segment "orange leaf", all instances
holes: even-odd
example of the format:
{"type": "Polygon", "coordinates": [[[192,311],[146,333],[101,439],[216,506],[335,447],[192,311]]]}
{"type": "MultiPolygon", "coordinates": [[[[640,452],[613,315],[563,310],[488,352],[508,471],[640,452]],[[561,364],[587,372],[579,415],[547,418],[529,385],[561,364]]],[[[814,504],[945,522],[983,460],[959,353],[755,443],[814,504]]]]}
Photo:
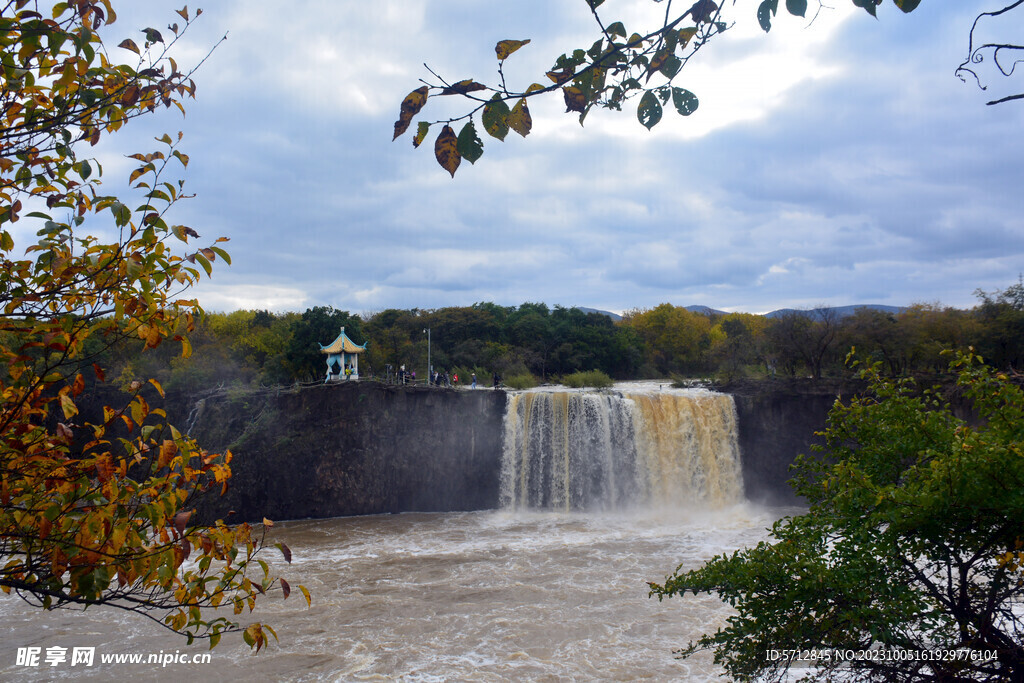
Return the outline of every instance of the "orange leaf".
{"type": "Polygon", "coordinates": [[[173,520],[173,524],[179,535],[183,535],[188,521],[193,511],[183,511],[176,514],[173,520]]]}
{"type": "Polygon", "coordinates": [[[168,439],[169,440],[164,440],[160,447],[160,453],[158,459],[158,468],[166,467],[177,453],[178,449],[176,445],[173,441],[168,439]]]}

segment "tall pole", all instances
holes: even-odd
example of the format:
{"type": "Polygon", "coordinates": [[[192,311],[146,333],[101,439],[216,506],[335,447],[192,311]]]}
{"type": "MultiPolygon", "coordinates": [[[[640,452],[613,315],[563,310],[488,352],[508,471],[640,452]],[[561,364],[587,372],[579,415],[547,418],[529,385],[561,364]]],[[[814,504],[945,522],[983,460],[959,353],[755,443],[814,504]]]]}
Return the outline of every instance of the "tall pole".
{"type": "Polygon", "coordinates": [[[428,387],[432,379],[432,369],[430,360],[431,358],[431,331],[429,327],[424,330],[428,337],[428,357],[427,380],[428,387]]]}

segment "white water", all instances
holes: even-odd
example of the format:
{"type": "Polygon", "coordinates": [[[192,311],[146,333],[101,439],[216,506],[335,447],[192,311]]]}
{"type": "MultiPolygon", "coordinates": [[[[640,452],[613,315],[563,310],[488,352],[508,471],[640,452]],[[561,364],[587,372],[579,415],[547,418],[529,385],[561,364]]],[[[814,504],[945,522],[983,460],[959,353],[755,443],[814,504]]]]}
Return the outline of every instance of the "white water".
{"type": "Polygon", "coordinates": [[[622,391],[597,393],[556,390],[509,393],[505,418],[502,469],[502,507],[580,510],[691,506],[697,504],[720,506],[739,502],[743,492],[735,410],[731,396],[699,389],[671,390],[649,385],[631,384],[622,391]]]}
{"type": "MultiPolygon", "coordinates": [[[[576,491],[587,491],[580,504],[590,512],[510,509],[472,513],[406,514],[277,523],[269,543],[282,540],[293,550],[294,564],[286,566],[272,548],[266,558],[292,582],[293,596],[285,602],[277,594],[263,600],[255,615],[242,614],[243,625],[257,619],[271,624],[282,639],[267,652],[253,656],[237,636],[225,636],[208,665],[99,664],[101,653],[204,653],[205,645],[191,646],[142,618],[109,610],[42,613],[13,598],[0,596],[0,680],[82,679],[87,680],[137,679],[410,681],[717,680],[721,674],[707,653],[679,662],[672,651],[725,623],[730,609],[712,596],[658,601],[647,598],[647,581],[661,581],[679,565],[690,569],[714,555],[758,542],[782,511],[761,509],[739,502],[737,453],[721,458],[707,450],[721,430],[682,426],[683,417],[656,417],[661,435],[689,434],[671,457],[658,449],[674,441],[636,436],[638,400],[634,397],[611,409],[618,417],[598,418],[588,411],[586,425],[601,425],[600,438],[631,454],[626,477],[614,463],[615,453],[569,447],[569,472],[574,473],[574,459],[602,464],[588,487],[568,481],[569,496],[558,498],[567,481],[554,476],[540,488],[545,507],[576,506],[576,491]],[[25,647],[96,647],[96,666],[17,667],[17,649],[25,647]],[[669,472],[671,496],[652,484],[651,472],[669,472]],[[634,445],[626,448],[611,426],[632,426],[634,445]],[[307,609],[295,585],[304,583],[313,594],[313,608],[307,609]]],[[[727,423],[732,409],[707,412],[706,426],[727,423]]],[[[502,474],[522,475],[511,462],[502,474]]],[[[570,434],[583,428],[567,422],[570,434]]],[[[667,409],[673,402],[650,401],[667,409]]]]}

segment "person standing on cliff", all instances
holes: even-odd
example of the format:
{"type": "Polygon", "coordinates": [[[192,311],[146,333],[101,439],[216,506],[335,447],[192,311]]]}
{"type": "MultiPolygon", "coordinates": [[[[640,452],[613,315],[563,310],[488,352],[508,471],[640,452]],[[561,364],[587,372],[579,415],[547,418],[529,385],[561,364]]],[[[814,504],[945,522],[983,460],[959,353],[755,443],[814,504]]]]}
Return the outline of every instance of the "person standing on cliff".
{"type": "Polygon", "coordinates": [[[477,378],[475,373],[476,372],[472,373],[472,383],[471,388],[475,390],[477,383],[477,378]]]}

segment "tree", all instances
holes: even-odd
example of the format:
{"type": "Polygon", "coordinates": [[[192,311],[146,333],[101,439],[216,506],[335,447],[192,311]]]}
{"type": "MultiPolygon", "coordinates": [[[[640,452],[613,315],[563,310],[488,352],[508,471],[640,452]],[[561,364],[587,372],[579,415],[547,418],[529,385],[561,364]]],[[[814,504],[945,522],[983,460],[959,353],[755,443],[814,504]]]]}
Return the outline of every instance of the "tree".
{"type": "Polygon", "coordinates": [[[976,309],[976,314],[983,327],[980,348],[989,362],[999,367],[1020,369],[1024,367],[1024,277],[1019,276],[1018,282],[1001,291],[997,290],[991,293],[978,289],[974,294],[982,301],[976,309]]]}
{"type": "Polygon", "coordinates": [[[822,377],[826,361],[836,339],[838,330],[838,313],[832,308],[821,306],[815,309],[803,311],[789,311],[772,321],[768,331],[768,335],[784,364],[793,369],[798,361],[803,363],[816,380],[822,377]]]}
{"type": "Polygon", "coordinates": [[[321,378],[326,374],[326,357],[320,351],[320,345],[326,345],[337,338],[343,326],[347,334],[355,343],[362,343],[361,320],[359,316],[327,306],[318,306],[306,310],[299,319],[292,322],[292,333],[287,345],[287,363],[290,367],[292,376],[297,379],[306,380],[321,378]]]}
{"type": "Polygon", "coordinates": [[[732,677],[780,680],[794,662],[789,656],[771,655],[783,649],[816,650],[819,657],[807,680],[832,680],[837,671],[849,666],[854,680],[899,681],[1024,680],[1024,450],[1024,390],[968,353],[959,356],[951,367],[958,372],[958,387],[978,416],[977,425],[955,418],[951,404],[936,391],[918,392],[908,380],[883,380],[878,363],[863,371],[871,391],[833,409],[825,432],[824,459],[799,458],[795,466],[794,489],[811,503],[807,513],[776,522],[770,542],[713,559],[694,571],[678,571],[662,584],[650,583],[652,594],[662,597],[714,591],[738,611],[727,625],[686,648],[684,656],[708,647],[732,677]],[[888,654],[841,662],[839,652],[886,649],[888,654]],[[954,650],[974,651],[976,659],[952,656],[929,660],[928,654],[954,650]]]}
{"type": "MultiPolygon", "coordinates": [[[[703,48],[734,25],[726,15],[734,3],[697,0],[683,12],[669,0],[663,3],[662,21],[654,27],[626,27],[620,20],[609,23],[599,10],[605,0],[585,0],[596,26],[593,43],[562,54],[540,80],[520,89],[508,86],[503,68],[506,60],[530,42],[529,38],[501,40],[494,46],[498,64],[496,85],[489,85],[469,79],[450,81],[430,70],[433,81],[421,80],[424,84],[405,96],[394,129],[394,140],[405,133],[433,96],[459,96],[468,101],[468,111],[448,118],[419,121],[412,142],[418,148],[433,128],[441,127],[434,144],[435,159],[453,176],[464,158],[474,164],[485,152],[477,126],[477,120],[488,135],[503,142],[511,129],[525,138],[533,127],[528,101],[560,91],[568,113],[578,115],[581,125],[594,107],[620,111],[629,100],[637,100],[636,117],[649,130],[660,122],[667,107],[686,117],[700,106],[697,94],[675,84],[678,76],[703,48]],[[452,124],[463,124],[457,134],[452,124]]],[[[1001,75],[1009,77],[1024,47],[1019,44],[985,41],[974,35],[982,19],[1002,19],[1019,6],[1024,5],[1024,0],[1016,0],[999,11],[980,14],[970,33],[970,54],[955,72],[963,81],[972,76],[984,88],[975,69],[988,53],[1001,75]]],[[[768,33],[779,11],[780,0],[758,0],[755,14],[761,28],[768,33]]],[[[806,17],[810,9],[808,0],[784,0],[785,11],[794,16],[806,17]]],[[[855,5],[875,17],[882,0],[850,0],[855,5]]],[[[893,0],[893,4],[906,14],[917,8],[921,0],[893,0]]],[[[993,100],[992,104],[1023,98],[1023,94],[993,100]]],[[[813,16],[825,6],[820,0],[813,16]]]]}
{"type": "MultiPolygon", "coordinates": [[[[0,356],[0,588],[46,609],[106,605],[140,613],[189,638],[207,637],[214,646],[224,632],[243,630],[232,618],[202,609],[230,604],[236,616],[274,586],[289,594],[288,582],[274,577],[261,557],[266,526],[189,526],[191,507],[202,491],[228,486],[231,453],[210,454],[164,420],[163,410],[152,408],[142,393],[144,382],[132,381],[131,394],[90,421],[79,409],[88,382],[104,382],[104,371],[91,354],[128,336],[152,350],[167,340],[180,342],[182,355],[189,355],[188,333],[200,308],[182,293],[228,254],[215,243],[196,249],[189,243],[200,236],[190,227],[167,223],[169,208],[188,196],[175,168],[188,166],[189,157],[178,148],[182,135],[159,137],[156,151],[129,155],[138,165],[127,178],[132,190],[120,197],[101,193],[102,166],[87,151],[134,118],[174,107],[184,112],[183,99],[194,96],[193,71],[181,72],[169,51],[200,13],[181,9],[166,35],[147,27],[138,42],[128,37],[114,48],[101,36],[116,19],[111,0],[77,0],[53,3],[8,0],[0,12],[0,356]],[[132,53],[134,65],[115,58],[132,53]]],[[[258,622],[243,629],[244,640],[260,649],[274,631],[258,622]]]]}

